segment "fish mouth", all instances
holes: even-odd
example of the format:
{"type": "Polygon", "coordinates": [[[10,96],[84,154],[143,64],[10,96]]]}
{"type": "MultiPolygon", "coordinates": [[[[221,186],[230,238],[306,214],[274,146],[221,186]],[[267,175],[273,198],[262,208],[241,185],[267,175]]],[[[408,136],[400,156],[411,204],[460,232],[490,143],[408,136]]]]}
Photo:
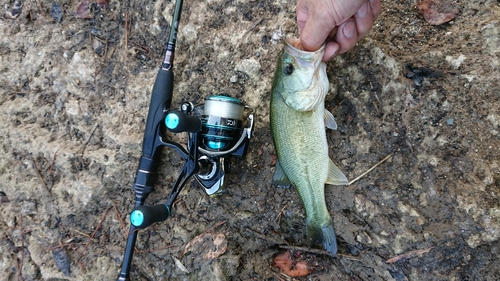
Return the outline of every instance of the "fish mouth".
{"type": "Polygon", "coordinates": [[[325,45],[326,44],[322,44],[318,50],[310,52],[303,50],[299,38],[287,38],[285,41],[285,51],[291,56],[298,59],[304,63],[311,64],[311,63],[315,65],[315,68],[320,63],[324,53],[325,45]]]}
{"type": "Polygon", "coordinates": [[[285,103],[291,108],[298,111],[310,111],[317,107],[324,99],[328,92],[329,84],[328,79],[326,76],[326,64],[321,61],[324,53],[325,43],[318,50],[313,52],[305,51],[301,49],[300,39],[294,38],[286,38],[285,43],[284,52],[288,54],[293,60],[293,64],[297,69],[301,69],[302,74],[295,77],[302,81],[304,86],[302,89],[291,89],[286,93],[282,94],[285,103]]]}

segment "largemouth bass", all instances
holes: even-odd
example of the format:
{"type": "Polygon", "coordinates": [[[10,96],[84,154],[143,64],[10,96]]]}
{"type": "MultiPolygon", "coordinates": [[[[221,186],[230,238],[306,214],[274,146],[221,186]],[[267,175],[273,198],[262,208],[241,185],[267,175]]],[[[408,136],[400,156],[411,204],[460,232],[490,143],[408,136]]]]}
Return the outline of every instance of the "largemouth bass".
{"type": "Polygon", "coordinates": [[[337,250],[337,244],[332,219],[327,209],[324,193],[324,184],[343,185],[348,183],[347,178],[329,158],[325,127],[336,129],[337,125],[332,114],[324,108],[324,100],[328,92],[329,86],[325,63],[321,61],[324,53],[324,46],[315,52],[307,52],[300,49],[299,39],[288,39],[278,60],[272,87],[270,120],[273,139],[277,155],[277,161],[272,184],[279,186],[287,186],[294,185],[300,196],[305,207],[308,244],[311,246],[320,242],[329,253],[336,254],[337,250]]]}

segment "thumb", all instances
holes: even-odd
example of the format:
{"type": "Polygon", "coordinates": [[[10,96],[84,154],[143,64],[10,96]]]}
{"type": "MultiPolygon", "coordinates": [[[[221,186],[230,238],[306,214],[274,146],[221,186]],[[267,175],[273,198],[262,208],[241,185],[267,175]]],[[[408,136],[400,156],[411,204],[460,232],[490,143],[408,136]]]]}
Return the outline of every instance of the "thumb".
{"type": "Polygon", "coordinates": [[[304,26],[300,34],[300,40],[303,50],[308,51],[315,51],[319,49],[326,40],[332,30],[335,28],[336,24],[333,20],[324,16],[324,14],[317,14],[310,10],[308,16],[304,26]]]}

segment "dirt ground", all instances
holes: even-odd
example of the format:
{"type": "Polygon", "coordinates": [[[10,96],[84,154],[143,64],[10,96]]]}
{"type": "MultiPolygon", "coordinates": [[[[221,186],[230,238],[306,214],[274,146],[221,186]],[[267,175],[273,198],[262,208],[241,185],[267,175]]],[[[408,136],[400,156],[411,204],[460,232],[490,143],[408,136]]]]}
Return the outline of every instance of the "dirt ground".
{"type": "MultiPolygon", "coordinates": [[[[335,116],[340,129],[327,132],[331,157],[351,180],[390,154],[391,158],[350,186],[326,186],[326,198],[339,240],[338,257],[305,251],[313,272],[296,280],[499,280],[500,198],[500,2],[496,0],[455,1],[461,13],[451,22],[438,26],[428,25],[417,10],[415,0],[401,1],[383,1],[383,11],[370,34],[352,50],[327,65],[331,89],[325,105],[335,116]]],[[[111,0],[107,9],[92,9],[88,20],[76,17],[80,1],[57,0],[63,14],[60,23],[52,18],[52,0],[23,0],[19,16],[10,19],[15,0],[0,0],[6,12],[0,19],[0,280],[115,280],[119,273],[134,197],[131,187],[138,162],[151,89],[165,49],[174,2],[163,1],[111,0]]],[[[256,130],[246,160],[233,159],[230,185],[222,195],[211,199],[194,181],[187,184],[173,210],[172,217],[139,233],[131,280],[292,280],[270,264],[275,256],[289,248],[307,246],[304,209],[295,190],[274,188],[270,184],[276,159],[269,128],[269,100],[275,62],[282,47],[280,36],[297,34],[294,18],[295,1],[276,0],[184,1],[175,62],[174,108],[183,100],[198,103],[211,94],[225,93],[241,99],[255,110],[256,130]],[[206,231],[225,234],[227,251],[216,259],[203,259],[191,253],[180,257],[187,243],[206,231]]],[[[183,163],[174,151],[165,149],[156,188],[146,202],[152,204],[163,203],[183,163]]],[[[169,134],[173,139],[185,143],[185,136],[169,134]]]]}

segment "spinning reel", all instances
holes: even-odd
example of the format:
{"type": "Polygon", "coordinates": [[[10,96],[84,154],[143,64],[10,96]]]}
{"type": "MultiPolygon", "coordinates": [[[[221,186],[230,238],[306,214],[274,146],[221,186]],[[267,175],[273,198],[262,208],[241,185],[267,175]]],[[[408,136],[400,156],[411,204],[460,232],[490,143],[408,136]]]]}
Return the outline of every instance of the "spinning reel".
{"type": "MultiPolygon", "coordinates": [[[[241,158],[245,157],[253,128],[253,114],[248,115],[248,127],[243,127],[244,123],[243,117],[244,109],[252,110],[238,99],[222,95],[216,95],[205,98],[204,111],[201,117],[192,114],[195,108],[192,103],[186,102],[181,105],[181,111],[171,110],[166,115],[164,125],[167,130],[176,133],[189,132],[187,152],[178,143],[162,140],[161,145],[175,148],[186,162],[165,204],[150,206],[143,205],[135,208],[132,212],[130,218],[132,225],[138,228],[145,228],[154,223],[166,220],[169,216],[172,205],[176,197],[189,178],[194,175],[199,184],[203,187],[208,195],[217,195],[227,186],[226,175],[230,170],[230,157],[233,156],[241,158]]],[[[140,169],[138,175],[144,173],[140,169]]]]}
{"type": "Polygon", "coordinates": [[[173,62],[176,38],[182,4],[182,0],[176,2],[169,40],[164,60],[158,73],[153,87],[147,120],[144,132],[142,151],[133,187],[135,198],[135,207],[130,216],[131,225],[129,232],[121,271],[117,281],[129,280],[130,271],[138,230],[145,228],[154,223],[166,220],[170,215],[173,203],[180,192],[189,179],[193,176],[204,189],[208,195],[218,194],[227,184],[227,174],[230,170],[230,160],[232,156],[244,158],[246,154],[253,129],[253,116],[250,108],[238,99],[222,95],[209,96],[205,100],[203,113],[196,115],[194,104],[187,102],[182,104],[180,110],[170,110],[173,88],[173,62]],[[150,206],[144,205],[146,199],[153,190],[153,186],[160,161],[161,149],[165,146],[172,148],[178,152],[185,163],[165,203],[158,205],[150,206]],[[187,149],[178,143],[167,140],[166,135],[167,130],[175,133],[188,132],[188,138],[187,149]],[[250,110],[246,121],[244,115],[245,110],[250,110]]]}

